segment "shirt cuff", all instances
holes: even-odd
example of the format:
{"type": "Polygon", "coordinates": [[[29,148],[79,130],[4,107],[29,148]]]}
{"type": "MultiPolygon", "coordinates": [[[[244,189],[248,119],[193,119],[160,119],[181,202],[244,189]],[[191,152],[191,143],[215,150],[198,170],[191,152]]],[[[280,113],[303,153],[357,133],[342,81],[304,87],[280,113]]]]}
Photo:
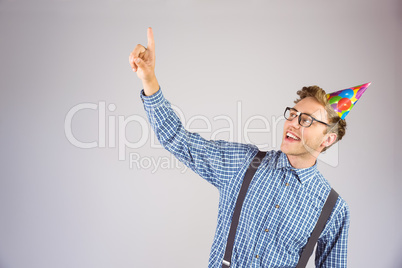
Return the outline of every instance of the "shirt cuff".
{"type": "Polygon", "coordinates": [[[152,109],[157,107],[161,105],[164,101],[165,100],[161,90],[161,87],[159,87],[158,91],[155,93],[149,96],[146,96],[144,92],[144,89],[142,89],[140,93],[140,97],[144,105],[145,109],[152,109]]]}

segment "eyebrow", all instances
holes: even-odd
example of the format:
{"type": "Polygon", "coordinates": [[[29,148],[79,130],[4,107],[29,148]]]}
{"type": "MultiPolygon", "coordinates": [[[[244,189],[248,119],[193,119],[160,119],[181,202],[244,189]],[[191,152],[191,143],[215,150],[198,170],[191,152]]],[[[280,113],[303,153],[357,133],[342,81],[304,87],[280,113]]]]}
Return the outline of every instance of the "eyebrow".
{"type": "MultiPolygon", "coordinates": [[[[296,108],[292,107],[292,109],[293,109],[298,112],[299,112],[296,108]]],[[[302,113],[310,116],[312,115],[308,113],[307,113],[302,113]]]]}

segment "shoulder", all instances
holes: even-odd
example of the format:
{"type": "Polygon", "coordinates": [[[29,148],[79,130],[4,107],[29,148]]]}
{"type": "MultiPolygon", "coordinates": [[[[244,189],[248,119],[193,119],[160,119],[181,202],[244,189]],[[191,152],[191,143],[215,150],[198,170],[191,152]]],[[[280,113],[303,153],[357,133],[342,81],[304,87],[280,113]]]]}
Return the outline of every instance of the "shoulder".
{"type": "MultiPolygon", "coordinates": [[[[347,203],[343,197],[338,193],[338,198],[332,213],[331,217],[335,215],[341,216],[340,215],[346,216],[345,217],[349,215],[349,207],[347,203]]],[[[328,192],[328,196],[332,188],[330,183],[324,177],[321,173],[317,170],[315,175],[317,183],[324,189],[328,192]]]]}
{"type": "Polygon", "coordinates": [[[333,209],[330,218],[329,218],[325,227],[322,233],[321,237],[326,237],[327,240],[335,238],[338,234],[345,231],[347,232],[349,226],[350,220],[350,210],[348,205],[346,201],[340,196],[338,196],[338,198],[334,208],[333,209]]]}
{"type": "MultiPolygon", "coordinates": [[[[341,227],[349,224],[350,214],[349,206],[343,197],[339,193],[338,198],[325,227],[321,235],[327,234],[331,230],[333,232],[341,227]]],[[[330,184],[318,170],[316,170],[313,180],[309,180],[307,189],[309,189],[309,193],[313,196],[318,199],[322,207],[323,207],[330,193],[332,188],[330,184]]]]}
{"type": "MultiPolygon", "coordinates": [[[[343,197],[338,193],[338,196],[337,201],[331,215],[330,220],[334,218],[334,217],[341,218],[349,217],[349,207],[347,203],[343,197]]],[[[316,178],[321,187],[327,190],[329,197],[329,194],[332,188],[331,185],[317,169],[316,176],[316,178]]]]}
{"type": "Polygon", "coordinates": [[[319,184],[323,187],[327,189],[328,190],[328,194],[331,189],[332,188],[330,183],[329,182],[317,168],[315,172],[315,182],[319,184]]]}

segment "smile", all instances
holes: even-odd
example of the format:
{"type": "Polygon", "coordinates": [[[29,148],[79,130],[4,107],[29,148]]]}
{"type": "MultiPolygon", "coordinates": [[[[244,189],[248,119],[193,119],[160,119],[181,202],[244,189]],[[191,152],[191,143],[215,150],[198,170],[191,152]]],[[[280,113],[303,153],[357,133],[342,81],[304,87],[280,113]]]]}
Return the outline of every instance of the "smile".
{"type": "Polygon", "coordinates": [[[295,135],[289,132],[287,132],[286,135],[287,138],[292,139],[298,141],[301,139],[299,138],[295,135]]]}

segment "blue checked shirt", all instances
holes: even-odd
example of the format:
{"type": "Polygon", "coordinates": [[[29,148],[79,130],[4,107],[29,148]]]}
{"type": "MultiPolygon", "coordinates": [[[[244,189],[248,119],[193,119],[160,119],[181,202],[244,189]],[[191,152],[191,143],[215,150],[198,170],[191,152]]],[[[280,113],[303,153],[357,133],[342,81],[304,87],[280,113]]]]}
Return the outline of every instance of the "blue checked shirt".
{"type": "MultiPolygon", "coordinates": [[[[244,201],[235,240],[231,262],[231,268],[261,267],[273,268],[296,267],[301,251],[315,226],[331,188],[329,184],[317,169],[317,165],[304,169],[296,169],[291,166],[285,154],[280,151],[268,151],[253,178],[244,201]]],[[[213,185],[219,190],[219,207],[216,232],[210,254],[208,267],[213,268],[221,267],[235,205],[245,172],[258,149],[255,145],[215,140],[206,140],[198,134],[187,131],[160,90],[150,96],[145,96],[143,89],[140,95],[149,120],[161,145],[187,166],[213,185]]],[[[315,262],[317,267],[328,267],[335,268],[347,266],[347,243],[350,212],[345,201],[339,196],[335,207],[318,241],[315,262]]]]}

